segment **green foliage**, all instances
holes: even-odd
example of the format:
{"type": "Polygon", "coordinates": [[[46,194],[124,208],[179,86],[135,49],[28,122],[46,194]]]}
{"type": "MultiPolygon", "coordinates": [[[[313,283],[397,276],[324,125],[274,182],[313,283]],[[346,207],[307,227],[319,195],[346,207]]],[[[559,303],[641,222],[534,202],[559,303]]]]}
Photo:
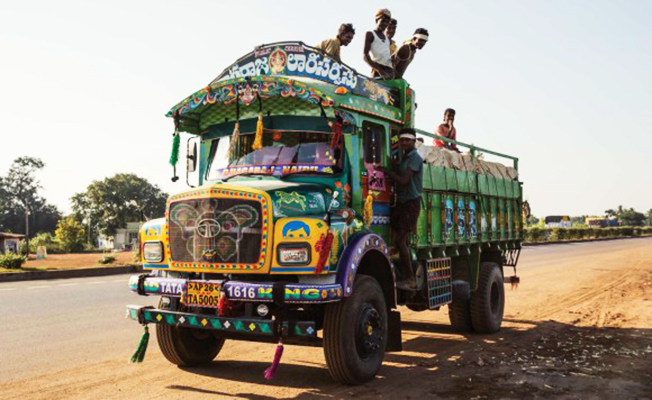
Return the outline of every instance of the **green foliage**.
{"type": "Polygon", "coordinates": [[[26,262],[26,257],[22,255],[11,253],[4,254],[0,254],[0,268],[17,269],[21,268],[22,264],[26,262]]]}
{"type": "Polygon", "coordinates": [[[100,264],[104,264],[102,265],[110,264],[116,261],[116,257],[110,254],[104,254],[102,258],[97,262],[100,264]]]}
{"type": "MultiPolygon", "coordinates": [[[[29,243],[30,249],[30,253],[35,254],[39,246],[45,246],[48,254],[59,254],[63,252],[61,248],[59,243],[54,235],[46,232],[42,232],[30,239],[29,243]]],[[[21,239],[20,246],[21,252],[25,254],[26,248],[26,241],[21,239]]]]}
{"type": "Polygon", "coordinates": [[[93,236],[99,234],[114,236],[118,229],[126,227],[128,222],[135,222],[144,221],[164,215],[166,202],[168,195],[160,190],[158,186],[150,184],[148,181],[133,174],[118,174],[110,178],[106,178],[102,181],[95,181],[87,188],[85,192],[76,194],[72,199],[72,206],[75,218],[88,225],[89,219],[93,230],[93,236]]]}
{"type": "Polygon", "coordinates": [[[57,222],[61,217],[60,213],[55,206],[46,203],[46,200],[39,196],[38,192],[41,187],[35,175],[46,165],[40,159],[29,157],[20,157],[13,162],[6,176],[0,178],[0,231],[22,233],[26,232],[25,221],[26,211],[29,211],[29,227],[31,232],[53,232],[57,222]]]}
{"type": "Polygon", "coordinates": [[[526,226],[534,226],[538,224],[539,223],[539,219],[536,217],[532,215],[526,220],[526,226]]]}
{"type": "Polygon", "coordinates": [[[625,237],[648,236],[652,235],[652,226],[648,227],[640,227],[623,226],[619,227],[599,228],[546,228],[532,227],[524,229],[524,243],[552,242],[574,240],[582,240],[625,237]]]}
{"type": "Polygon", "coordinates": [[[63,251],[69,253],[79,252],[83,250],[86,240],[85,230],[81,223],[70,217],[59,220],[58,227],[55,233],[56,239],[63,251]]]}

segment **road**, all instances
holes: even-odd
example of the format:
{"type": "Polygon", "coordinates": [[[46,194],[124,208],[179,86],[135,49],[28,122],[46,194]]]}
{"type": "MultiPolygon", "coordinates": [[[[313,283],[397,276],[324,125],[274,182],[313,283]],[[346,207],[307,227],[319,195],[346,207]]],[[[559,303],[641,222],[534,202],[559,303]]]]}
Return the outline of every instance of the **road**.
{"type": "Polygon", "coordinates": [[[180,369],[168,363],[158,351],[154,336],[144,364],[131,365],[126,362],[139,340],[142,328],[124,318],[124,304],[154,304],[156,298],[144,298],[126,291],[127,276],[12,283],[0,283],[0,302],[2,309],[0,320],[0,398],[200,398],[217,395],[242,398],[349,397],[449,397],[466,398],[575,396],[613,398],[652,395],[652,238],[528,247],[522,252],[518,271],[523,281],[516,290],[507,290],[506,320],[500,333],[488,336],[455,334],[449,330],[446,311],[417,313],[403,309],[405,352],[389,354],[378,379],[358,387],[343,387],[333,382],[327,373],[321,349],[287,346],[277,380],[267,382],[261,378],[273,355],[274,345],[228,341],[223,351],[210,366],[192,369],[180,369]]]}

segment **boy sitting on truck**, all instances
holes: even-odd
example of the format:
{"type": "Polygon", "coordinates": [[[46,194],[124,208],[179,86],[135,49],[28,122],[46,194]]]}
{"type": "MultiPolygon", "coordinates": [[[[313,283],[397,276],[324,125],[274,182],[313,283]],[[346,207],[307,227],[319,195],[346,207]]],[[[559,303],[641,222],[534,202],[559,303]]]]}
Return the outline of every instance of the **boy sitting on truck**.
{"type": "Polygon", "coordinates": [[[386,173],[397,185],[397,203],[391,214],[391,225],[395,235],[395,241],[401,260],[401,280],[395,285],[402,290],[416,290],[417,288],[412,267],[408,242],[410,234],[416,231],[417,221],[420,213],[422,189],[423,160],[415,148],[416,138],[416,131],[411,128],[403,128],[399,134],[399,140],[400,146],[403,151],[403,157],[398,165],[395,172],[381,166],[376,168],[386,173]]]}

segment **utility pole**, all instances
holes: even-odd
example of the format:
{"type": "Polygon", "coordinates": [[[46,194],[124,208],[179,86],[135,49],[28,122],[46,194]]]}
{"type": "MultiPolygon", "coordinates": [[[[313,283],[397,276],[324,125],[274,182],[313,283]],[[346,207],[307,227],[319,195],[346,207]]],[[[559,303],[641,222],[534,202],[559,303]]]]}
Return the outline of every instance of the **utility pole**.
{"type": "Polygon", "coordinates": [[[26,250],[26,256],[29,257],[29,220],[30,212],[28,207],[25,207],[25,230],[26,250]]]}

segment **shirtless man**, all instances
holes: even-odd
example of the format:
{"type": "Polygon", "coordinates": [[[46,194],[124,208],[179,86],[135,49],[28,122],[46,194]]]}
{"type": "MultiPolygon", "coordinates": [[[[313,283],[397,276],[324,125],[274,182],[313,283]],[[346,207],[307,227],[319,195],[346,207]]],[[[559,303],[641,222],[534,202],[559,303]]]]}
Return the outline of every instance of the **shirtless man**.
{"type": "Polygon", "coordinates": [[[376,14],[376,29],[366,33],[363,60],[372,67],[372,77],[379,79],[394,79],[394,70],[392,66],[390,48],[390,41],[384,33],[388,26],[391,20],[391,12],[386,9],[381,9],[376,14]]]}
{"type": "Polygon", "coordinates": [[[393,39],[395,35],[397,27],[397,20],[395,19],[391,19],[391,20],[387,28],[386,27],[385,35],[389,38],[390,42],[390,54],[392,55],[397,51],[398,47],[393,39]]]}
{"type": "Polygon", "coordinates": [[[428,38],[428,31],[423,28],[418,28],[411,39],[403,43],[392,55],[392,62],[395,72],[395,79],[399,79],[402,78],[407,68],[414,58],[417,51],[421,49],[426,45],[428,38]]]}

